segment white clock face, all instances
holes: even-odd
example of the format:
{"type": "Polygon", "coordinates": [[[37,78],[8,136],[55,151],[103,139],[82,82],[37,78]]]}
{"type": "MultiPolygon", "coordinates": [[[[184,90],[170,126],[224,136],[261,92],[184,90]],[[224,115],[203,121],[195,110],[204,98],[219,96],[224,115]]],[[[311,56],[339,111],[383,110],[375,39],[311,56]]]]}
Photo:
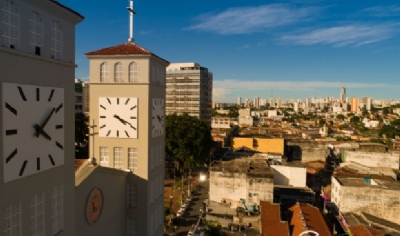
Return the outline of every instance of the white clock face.
{"type": "Polygon", "coordinates": [[[7,83],[3,83],[2,90],[2,101],[3,122],[2,120],[3,150],[4,182],[7,182],[24,177],[59,166],[64,164],[64,89],[38,86],[7,83]]]}
{"type": "Polygon", "coordinates": [[[137,138],[137,134],[138,130],[137,121],[138,107],[137,98],[131,98],[123,97],[125,98],[107,97],[100,97],[99,100],[99,137],[122,138],[137,138]]]}
{"type": "Polygon", "coordinates": [[[155,137],[160,136],[164,134],[164,126],[165,114],[164,99],[160,99],[154,98],[152,100],[152,137],[155,137]]]}

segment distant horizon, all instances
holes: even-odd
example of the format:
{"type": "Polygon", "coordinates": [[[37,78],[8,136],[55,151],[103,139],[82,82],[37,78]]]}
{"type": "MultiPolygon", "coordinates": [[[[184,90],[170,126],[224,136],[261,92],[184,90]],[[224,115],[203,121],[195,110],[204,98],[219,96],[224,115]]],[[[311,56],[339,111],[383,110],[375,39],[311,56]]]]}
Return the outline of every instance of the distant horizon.
{"type": "MultiPolygon", "coordinates": [[[[270,97],[270,90],[274,89],[274,96],[284,99],[314,97],[339,96],[341,87],[347,87],[347,97],[371,96],[374,100],[381,99],[386,101],[399,99],[400,78],[400,4],[397,0],[351,2],[340,0],[334,2],[326,0],[277,0],[265,2],[261,0],[245,1],[216,1],[206,0],[194,5],[189,1],[177,0],[172,4],[165,1],[155,3],[140,0],[134,2],[134,42],[169,62],[195,62],[209,69],[214,79],[213,100],[220,102],[234,102],[238,96],[249,98],[260,97],[266,99],[270,97]]],[[[82,14],[86,19],[76,27],[76,79],[89,80],[89,63],[84,53],[127,42],[129,37],[129,12],[125,9],[130,4],[128,0],[110,3],[105,0],[91,1],[61,0],[62,3],[82,14]]]]}

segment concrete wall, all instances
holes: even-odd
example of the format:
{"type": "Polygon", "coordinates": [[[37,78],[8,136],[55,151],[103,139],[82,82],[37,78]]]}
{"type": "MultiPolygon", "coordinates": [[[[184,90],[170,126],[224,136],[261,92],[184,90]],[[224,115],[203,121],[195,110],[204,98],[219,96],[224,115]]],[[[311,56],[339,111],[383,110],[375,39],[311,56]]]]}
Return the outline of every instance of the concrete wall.
{"type": "Polygon", "coordinates": [[[271,166],[274,170],[274,185],[283,185],[297,187],[306,187],[306,168],[277,165],[273,165],[271,166]]]}
{"type": "Polygon", "coordinates": [[[304,163],[312,161],[321,160],[325,160],[328,153],[328,144],[325,142],[319,142],[312,140],[286,140],[285,149],[285,156],[286,156],[290,159],[296,160],[300,160],[304,163]]]}
{"type": "Polygon", "coordinates": [[[399,169],[399,156],[400,158],[399,152],[396,151],[392,152],[369,152],[355,151],[345,150],[343,153],[344,161],[347,162],[351,162],[351,161],[370,167],[389,167],[395,169],[399,169]]]}
{"type": "Polygon", "coordinates": [[[281,155],[283,155],[284,151],[284,139],[270,139],[264,138],[242,137],[234,137],[233,140],[233,149],[239,149],[237,148],[245,147],[249,149],[263,153],[277,153],[281,155]],[[254,144],[256,144],[259,146],[254,146],[254,144]]]}
{"type": "Polygon", "coordinates": [[[247,204],[259,204],[259,200],[272,201],[273,197],[273,182],[272,178],[261,177],[247,174],[246,172],[242,173],[236,172],[211,172],[210,177],[210,201],[221,202],[222,198],[230,199],[235,201],[239,201],[241,199],[245,199],[247,204]]]}
{"type": "Polygon", "coordinates": [[[354,212],[363,211],[372,214],[377,217],[378,217],[400,224],[400,218],[397,216],[400,211],[400,190],[384,189],[379,187],[375,187],[341,186],[340,190],[338,195],[339,201],[331,200],[335,202],[342,212],[354,212]]]}

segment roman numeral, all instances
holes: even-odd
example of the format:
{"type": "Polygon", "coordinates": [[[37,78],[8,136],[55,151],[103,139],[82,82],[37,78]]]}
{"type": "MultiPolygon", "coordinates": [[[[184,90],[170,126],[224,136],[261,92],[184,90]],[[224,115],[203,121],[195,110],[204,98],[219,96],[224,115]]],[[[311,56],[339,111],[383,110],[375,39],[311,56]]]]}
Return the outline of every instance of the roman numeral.
{"type": "Polygon", "coordinates": [[[127,131],[125,131],[126,136],[129,137],[130,137],[127,131]]]}
{"type": "Polygon", "coordinates": [[[15,149],[6,159],[6,163],[8,163],[17,153],[17,149],[15,149]]]}
{"type": "Polygon", "coordinates": [[[59,110],[63,107],[63,103],[62,103],[57,107],[55,112],[58,113],[59,110]]]}
{"type": "Polygon", "coordinates": [[[102,119],[106,118],[106,116],[100,116],[101,120],[102,119]]]}
{"type": "Polygon", "coordinates": [[[7,109],[15,115],[17,115],[17,110],[7,103],[6,102],[5,106],[7,109]]]}
{"type": "Polygon", "coordinates": [[[111,105],[111,102],[109,98],[106,98],[109,104],[111,105]]]}
{"type": "Polygon", "coordinates": [[[12,135],[13,135],[17,134],[17,130],[15,129],[13,130],[6,130],[6,134],[7,136],[12,135]]]}
{"type": "Polygon", "coordinates": [[[50,95],[48,99],[48,101],[51,101],[55,90],[53,89],[52,88],[50,95]]]}
{"type": "Polygon", "coordinates": [[[63,150],[63,146],[61,144],[56,141],[55,143],[57,147],[63,150]]]}
{"type": "Polygon", "coordinates": [[[23,101],[27,101],[27,100],[23,91],[21,87],[19,85],[18,88],[20,95],[23,100],[23,101]]]}
{"type": "Polygon", "coordinates": [[[106,135],[107,136],[109,136],[111,132],[111,131],[110,129],[106,135]]]}
{"type": "Polygon", "coordinates": [[[119,105],[119,98],[117,98],[117,105],[119,105]]]}
{"type": "Polygon", "coordinates": [[[36,88],[36,100],[39,101],[40,101],[40,88],[36,88]]]}
{"type": "Polygon", "coordinates": [[[22,165],[19,173],[19,176],[22,176],[26,167],[28,161],[26,160],[25,160],[22,165]]]}
{"type": "Polygon", "coordinates": [[[116,136],[119,137],[119,130],[116,131],[116,136]]]}
{"type": "Polygon", "coordinates": [[[132,107],[129,109],[132,110],[136,108],[137,106],[136,105],[132,107]]]}
{"type": "Polygon", "coordinates": [[[99,106],[105,110],[107,109],[102,105],[99,106]]]}
{"type": "Polygon", "coordinates": [[[102,129],[107,126],[105,125],[103,125],[99,128],[102,129]]]}
{"type": "Polygon", "coordinates": [[[41,170],[40,169],[40,157],[37,157],[37,171],[41,170]]]}
{"type": "Polygon", "coordinates": [[[50,161],[53,166],[55,165],[55,163],[53,157],[50,155],[48,155],[50,161]]]}
{"type": "Polygon", "coordinates": [[[128,98],[125,103],[126,106],[130,100],[130,98],[128,98]]]}
{"type": "Polygon", "coordinates": [[[58,129],[62,129],[63,127],[63,125],[56,125],[56,127],[54,128],[58,129]]]}

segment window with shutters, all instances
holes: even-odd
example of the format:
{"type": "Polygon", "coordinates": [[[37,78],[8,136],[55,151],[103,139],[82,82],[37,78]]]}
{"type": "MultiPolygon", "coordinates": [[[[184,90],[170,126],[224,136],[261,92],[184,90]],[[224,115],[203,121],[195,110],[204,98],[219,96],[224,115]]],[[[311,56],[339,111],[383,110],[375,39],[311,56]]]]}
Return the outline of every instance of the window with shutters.
{"type": "Polygon", "coordinates": [[[21,205],[22,204],[18,203],[17,204],[11,205],[4,208],[3,217],[3,231],[5,236],[22,236],[21,225],[21,205]]]}
{"type": "Polygon", "coordinates": [[[123,68],[122,63],[119,62],[115,64],[114,69],[114,82],[124,82],[123,75],[123,68]]]}
{"type": "Polygon", "coordinates": [[[130,62],[129,69],[129,82],[138,82],[138,69],[137,64],[136,62],[132,62],[131,64],[130,62]]]}
{"type": "Polygon", "coordinates": [[[115,147],[114,150],[114,168],[118,169],[122,169],[123,167],[123,158],[122,147],[115,147]]]}
{"type": "Polygon", "coordinates": [[[62,34],[60,25],[58,21],[53,21],[51,31],[51,57],[54,59],[61,59],[62,55],[62,34]]]}
{"type": "Polygon", "coordinates": [[[44,228],[44,193],[41,193],[31,197],[30,209],[31,234],[29,235],[36,236],[44,236],[45,233],[44,228]]]}
{"type": "Polygon", "coordinates": [[[108,82],[109,80],[109,65],[105,62],[100,65],[100,82],[108,82]]]}
{"type": "Polygon", "coordinates": [[[29,38],[30,52],[33,53],[37,55],[41,55],[41,51],[43,46],[43,25],[39,13],[35,12],[32,12],[32,13],[29,20],[29,38]]]}
{"type": "Polygon", "coordinates": [[[14,48],[19,48],[19,14],[18,10],[13,2],[9,0],[2,0],[1,3],[1,16],[0,20],[1,24],[1,29],[0,33],[1,37],[1,45],[5,47],[14,48]]]}
{"type": "Polygon", "coordinates": [[[51,219],[52,227],[51,225],[52,230],[52,234],[55,235],[63,231],[63,203],[63,185],[55,187],[52,189],[51,200],[51,219]]]}
{"type": "Polygon", "coordinates": [[[137,150],[136,148],[128,148],[128,169],[129,169],[133,172],[131,173],[137,174],[138,165],[138,161],[137,150]]]}

